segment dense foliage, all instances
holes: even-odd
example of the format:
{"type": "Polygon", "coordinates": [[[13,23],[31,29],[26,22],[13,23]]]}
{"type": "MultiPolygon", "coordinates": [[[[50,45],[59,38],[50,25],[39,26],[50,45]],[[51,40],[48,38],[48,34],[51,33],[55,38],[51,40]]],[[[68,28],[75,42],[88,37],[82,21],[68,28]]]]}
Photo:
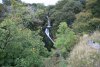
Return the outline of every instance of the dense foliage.
{"type": "Polygon", "coordinates": [[[76,37],[75,33],[71,30],[73,29],[68,28],[66,22],[62,22],[59,26],[59,30],[58,28],[57,33],[56,37],[57,37],[55,45],[57,45],[55,46],[61,50],[64,57],[67,57],[68,53],[70,52],[72,48],[75,44],[77,40],[76,37]]]}
{"type": "Polygon", "coordinates": [[[34,67],[32,66],[38,67],[42,67],[43,65],[42,60],[43,62],[43,57],[47,57],[49,54],[48,55],[46,48],[44,48],[44,43],[42,41],[42,36],[41,38],[38,34],[38,31],[30,31],[32,30],[26,27],[28,26],[24,26],[30,22],[32,22],[33,18],[32,20],[33,16],[30,13],[32,12],[27,11],[27,6],[26,8],[23,4],[19,3],[15,2],[17,1],[13,1],[11,2],[16,4],[12,4],[12,9],[11,13],[9,13],[7,17],[0,23],[0,36],[1,34],[0,39],[0,67],[13,67],[11,66],[18,67],[34,67]],[[23,7],[18,7],[21,6],[23,7]]]}
{"type": "MultiPolygon", "coordinates": [[[[81,37],[77,34],[92,33],[97,30],[99,30],[100,32],[100,0],[59,0],[56,5],[52,5],[46,6],[43,4],[35,3],[31,4],[27,4],[20,1],[22,0],[2,0],[4,4],[0,4],[0,67],[44,67],[45,63],[44,62],[47,57],[51,58],[50,56],[58,50],[59,50],[61,54],[65,59],[68,58],[70,53],[77,42],[78,38],[80,38],[81,37]],[[55,52],[48,52],[48,51],[44,46],[46,45],[50,48],[48,45],[53,45],[47,41],[47,36],[45,36],[45,29],[47,25],[47,21],[46,17],[47,15],[49,16],[51,23],[52,28],[50,30],[50,35],[55,42],[54,46],[57,48],[53,51],[55,52]]],[[[58,62],[62,64],[58,66],[60,66],[62,67],[63,64],[65,64],[64,66],[66,67],[65,61],[61,61],[63,62],[58,62]]],[[[90,61],[84,59],[87,63],[90,61]]],[[[99,40],[96,40],[96,42],[99,42],[99,40]]],[[[82,47],[84,51],[85,48],[82,47]]],[[[81,67],[82,66],[77,66],[77,67],[81,67]]],[[[76,52],[72,51],[74,52],[73,54],[76,52]]],[[[57,59],[58,58],[54,59],[57,60],[57,59]]],[[[72,60],[74,59],[72,58],[71,58],[72,60]]],[[[79,65],[81,64],[80,62],[79,65]]],[[[92,55],[94,56],[96,55],[92,55]]],[[[89,57],[91,57],[90,55],[89,57]]],[[[92,57],[94,58],[96,57],[92,57]]],[[[85,65],[81,65],[83,66],[85,65]]],[[[73,55],[72,56],[73,58],[73,55]]]]}
{"type": "MultiPolygon", "coordinates": [[[[96,6],[98,5],[95,5],[93,4],[97,4],[98,1],[96,0],[93,1],[87,0],[86,5],[86,7],[83,11],[76,15],[77,18],[76,19],[74,22],[76,23],[73,24],[73,28],[75,32],[79,33],[83,33],[83,32],[87,33],[88,32],[92,32],[96,30],[100,30],[100,21],[98,16],[97,17],[96,14],[97,13],[97,15],[98,15],[99,15],[98,11],[97,11],[95,10],[97,9],[99,10],[99,8],[98,8],[95,9],[95,6],[96,6]],[[96,12],[96,13],[95,12],[96,11],[96,12]]],[[[99,7],[100,6],[98,6],[98,7],[99,7]]]]}

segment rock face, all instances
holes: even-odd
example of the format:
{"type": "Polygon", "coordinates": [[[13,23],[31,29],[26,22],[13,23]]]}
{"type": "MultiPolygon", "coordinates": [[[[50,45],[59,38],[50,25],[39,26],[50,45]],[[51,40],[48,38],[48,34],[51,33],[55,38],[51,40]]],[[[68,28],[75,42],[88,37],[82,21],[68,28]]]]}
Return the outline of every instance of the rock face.
{"type": "Polygon", "coordinates": [[[89,40],[88,42],[88,46],[89,45],[94,48],[96,49],[100,49],[100,44],[93,41],[94,40],[89,40]]]}

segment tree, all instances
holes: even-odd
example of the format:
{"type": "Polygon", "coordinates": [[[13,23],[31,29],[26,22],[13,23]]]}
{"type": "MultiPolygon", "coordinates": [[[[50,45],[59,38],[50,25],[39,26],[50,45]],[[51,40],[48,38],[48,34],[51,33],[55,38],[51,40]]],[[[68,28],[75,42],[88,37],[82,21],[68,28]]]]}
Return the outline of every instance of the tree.
{"type": "MultiPolygon", "coordinates": [[[[95,8],[94,7],[98,5],[95,4],[98,4],[96,3],[100,1],[94,0],[93,1],[87,0],[86,5],[86,7],[83,12],[80,12],[80,13],[76,15],[76,19],[74,25],[73,23],[73,28],[76,33],[87,33],[92,32],[98,29],[99,30],[100,28],[99,25],[100,27],[99,23],[100,25],[99,16],[99,8],[98,9],[97,7],[98,11],[95,12],[95,8]]],[[[98,6],[99,7],[99,4],[98,6]]]]}
{"type": "Polygon", "coordinates": [[[3,13],[4,9],[3,4],[0,4],[0,19],[2,17],[4,12],[3,13]]]}
{"type": "Polygon", "coordinates": [[[77,40],[76,37],[75,33],[69,28],[67,26],[66,22],[62,22],[61,24],[60,22],[59,29],[58,28],[56,36],[57,38],[55,43],[57,48],[61,50],[64,57],[66,57],[68,56],[69,51],[70,52],[76,41],[77,40]],[[66,55],[67,55],[67,56],[66,56],[66,55]]]}
{"type": "Polygon", "coordinates": [[[73,28],[76,33],[89,32],[90,32],[89,24],[89,20],[92,19],[92,14],[88,12],[81,12],[78,14],[77,14],[76,18],[77,17],[75,21],[74,20],[73,28]]]}
{"type": "Polygon", "coordinates": [[[0,66],[2,67],[3,66],[7,67],[6,66],[8,67],[13,66],[18,67],[22,66],[23,67],[32,67],[34,66],[41,67],[42,63],[42,60],[40,56],[41,52],[44,53],[44,49],[42,41],[40,40],[40,36],[39,36],[33,32],[27,29],[22,30],[20,27],[20,25],[16,26],[16,24],[14,23],[15,22],[9,19],[4,19],[6,20],[2,22],[1,25],[2,28],[0,28],[1,33],[0,34],[1,35],[0,38],[0,45],[1,43],[0,48],[0,60],[1,58],[0,62],[0,66]],[[2,27],[6,27],[5,29],[2,27]]]}
{"type": "Polygon", "coordinates": [[[23,10],[26,10],[25,6],[20,3],[18,4],[17,2],[13,1],[14,4],[11,6],[15,8],[13,9],[12,7],[12,13],[8,14],[8,15],[4,20],[1,24],[0,22],[0,36],[1,34],[0,39],[0,67],[42,67],[43,65],[43,57],[47,57],[49,55],[46,49],[45,47],[44,49],[44,43],[42,41],[42,37],[38,35],[40,34],[37,34],[40,32],[36,31],[32,31],[28,28],[24,26],[24,24],[30,22],[30,20],[28,20],[33,18],[30,18],[30,14],[27,12],[23,10]],[[17,10],[14,10],[15,9],[17,10]],[[18,10],[19,9],[21,10],[18,10]],[[25,17],[26,16],[28,17],[25,17]]]}
{"type": "Polygon", "coordinates": [[[99,5],[100,1],[100,0],[97,0],[93,5],[91,9],[93,14],[95,15],[93,16],[100,17],[100,3],[99,5]]]}
{"type": "Polygon", "coordinates": [[[68,26],[71,26],[76,17],[75,18],[75,14],[80,13],[78,12],[82,11],[83,7],[83,5],[80,1],[76,0],[63,0],[59,1],[56,5],[54,10],[53,8],[53,11],[51,15],[51,18],[54,18],[52,19],[53,21],[55,26],[57,27],[58,26],[60,22],[65,21],[63,22],[67,22],[68,26]]]}
{"type": "Polygon", "coordinates": [[[11,0],[2,0],[3,4],[7,5],[11,5],[11,0]]]}
{"type": "MultiPolygon", "coordinates": [[[[11,1],[13,0],[2,0],[3,4],[6,5],[10,6],[11,5],[11,1]]],[[[16,0],[14,1],[21,2],[21,0],[20,0],[16,0]]]]}

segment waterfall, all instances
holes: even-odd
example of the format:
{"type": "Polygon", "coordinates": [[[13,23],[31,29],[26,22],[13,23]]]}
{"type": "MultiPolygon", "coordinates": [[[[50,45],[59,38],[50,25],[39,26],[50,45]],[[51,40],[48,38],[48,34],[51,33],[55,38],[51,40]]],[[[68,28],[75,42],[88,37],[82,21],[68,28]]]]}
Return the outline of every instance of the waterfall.
{"type": "Polygon", "coordinates": [[[50,20],[48,16],[46,16],[48,21],[48,24],[45,30],[45,33],[49,39],[50,39],[53,44],[54,44],[54,42],[50,36],[50,31],[49,33],[51,25],[50,22],[50,20]]]}
{"type": "Polygon", "coordinates": [[[48,21],[48,26],[46,26],[50,28],[51,27],[50,20],[48,16],[46,16],[48,21]]]}

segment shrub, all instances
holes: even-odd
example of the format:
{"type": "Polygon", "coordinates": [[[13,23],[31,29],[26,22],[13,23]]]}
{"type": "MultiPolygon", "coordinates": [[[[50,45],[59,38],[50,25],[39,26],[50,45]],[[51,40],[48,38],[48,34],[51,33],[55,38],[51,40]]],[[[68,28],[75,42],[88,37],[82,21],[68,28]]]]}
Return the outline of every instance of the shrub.
{"type": "Polygon", "coordinates": [[[61,49],[63,56],[70,52],[76,41],[76,36],[74,32],[73,33],[72,29],[68,28],[66,22],[62,22],[61,24],[60,22],[59,29],[58,28],[56,36],[57,38],[55,43],[57,48],[60,49],[61,49]]]}

